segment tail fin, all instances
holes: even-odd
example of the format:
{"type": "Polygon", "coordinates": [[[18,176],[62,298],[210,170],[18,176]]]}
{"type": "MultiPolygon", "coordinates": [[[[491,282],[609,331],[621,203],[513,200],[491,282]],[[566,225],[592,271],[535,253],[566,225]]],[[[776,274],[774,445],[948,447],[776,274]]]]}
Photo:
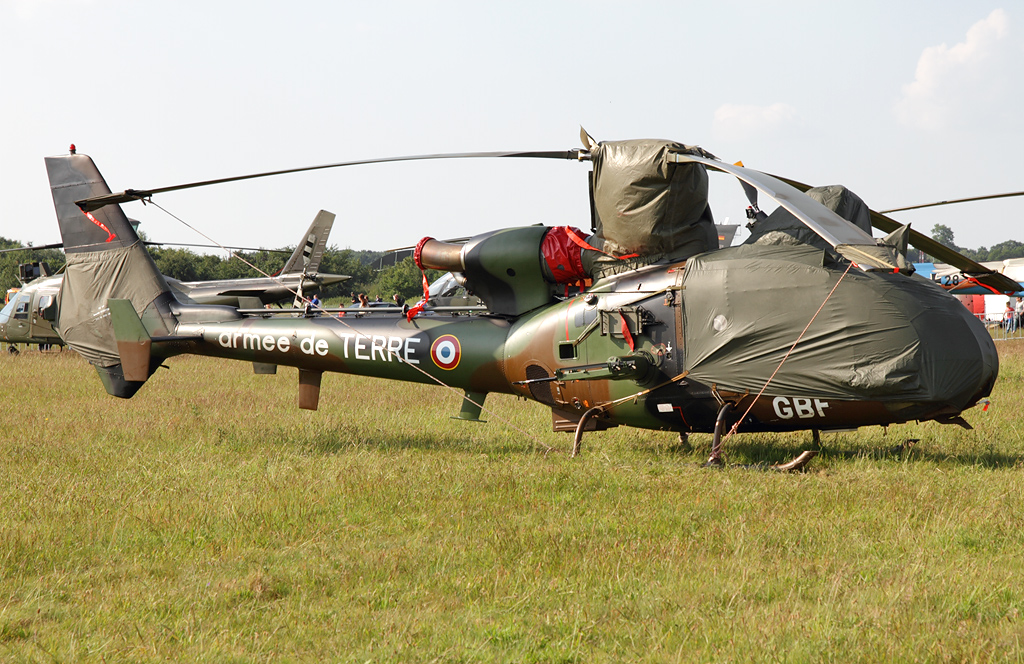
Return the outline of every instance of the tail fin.
{"type": "Polygon", "coordinates": [[[65,156],[51,157],[45,159],[52,194],[66,254],[94,251],[116,250],[129,247],[138,241],[138,237],[128,219],[117,205],[106,206],[90,213],[84,213],[74,201],[111,192],[90,157],[73,153],[65,156]]]}
{"type": "MultiPolygon", "coordinates": [[[[58,299],[59,312],[56,326],[64,341],[96,367],[107,390],[116,396],[131,397],[145,381],[137,380],[139,371],[133,369],[131,381],[124,374],[108,306],[108,299],[128,300],[136,314],[144,323],[148,334],[153,336],[170,334],[177,322],[170,309],[178,303],[118,204],[110,205],[85,214],[74,201],[111,192],[93,162],[87,155],[72,154],[45,159],[53,199],[67,258],[66,272],[58,299]]],[[[147,367],[146,377],[153,372],[147,367]]]]}
{"type": "Polygon", "coordinates": [[[335,219],[335,214],[321,210],[316,216],[303,238],[279,274],[305,273],[310,274],[317,272],[335,219]]]}

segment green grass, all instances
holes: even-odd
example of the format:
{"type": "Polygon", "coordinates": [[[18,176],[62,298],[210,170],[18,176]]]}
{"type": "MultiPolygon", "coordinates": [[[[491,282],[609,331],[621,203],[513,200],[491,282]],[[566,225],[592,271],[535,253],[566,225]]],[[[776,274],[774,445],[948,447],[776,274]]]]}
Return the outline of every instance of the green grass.
{"type": "MultiPolygon", "coordinates": [[[[702,468],[710,437],[692,436],[693,449],[682,449],[672,434],[619,429],[587,435],[582,458],[568,459],[571,436],[550,433],[550,416],[542,406],[491,395],[485,425],[452,421],[460,399],[441,388],[327,374],[318,413],[296,410],[296,372],[254,377],[249,365],[202,358],[175,358],[129,402],[107,397],[93,371],[71,352],[0,357],[4,409],[0,471],[0,661],[538,661],[1015,661],[1022,658],[1024,595],[1024,447],[1016,416],[1024,395],[1024,343],[1000,343],[1002,371],[990,411],[966,414],[974,429],[918,424],[823,436],[824,451],[801,476],[702,468]],[[889,451],[910,437],[922,439],[907,452],[889,451]]],[[[729,461],[742,464],[782,461],[802,450],[810,435],[739,435],[728,443],[729,461]]]]}

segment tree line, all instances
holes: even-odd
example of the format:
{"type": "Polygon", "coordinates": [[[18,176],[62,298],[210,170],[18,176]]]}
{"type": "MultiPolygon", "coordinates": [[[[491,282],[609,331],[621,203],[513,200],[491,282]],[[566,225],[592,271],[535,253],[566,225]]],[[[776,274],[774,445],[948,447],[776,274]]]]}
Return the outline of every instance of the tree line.
{"type": "Polygon", "coordinates": [[[997,244],[989,248],[983,246],[977,249],[964,248],[956,245],[954,233],[947,225],[937,224],[932,228],[931,237],[946,246],[977,262],[993,261],[1002,261],[1007,259],[1024,257],[1024,244],[1015,240],[1008,240],[997,244]]]}

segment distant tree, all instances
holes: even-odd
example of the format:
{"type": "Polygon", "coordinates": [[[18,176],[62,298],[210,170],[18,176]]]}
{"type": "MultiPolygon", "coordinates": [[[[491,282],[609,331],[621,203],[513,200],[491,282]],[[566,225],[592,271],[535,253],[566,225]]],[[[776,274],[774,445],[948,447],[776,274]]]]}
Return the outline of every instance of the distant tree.
{"type": "Polygon", "coordinates": [[[214,269],[215,274],[217,279],[259,278],[264,276],[273,275],[281,270],[287,258],[287,254],[272,253],[267,251],[257,252],[244,252],[236,251],[229,258],[225,255],[218,257],[219,262],[214,269]]]}
{"type": "Polygon", "coordinates": [[[205,254],[196,256],[196,272],[200,280],[212,280],[218,278],[218,272],[221,265],[224,261],[222,257],[216,254],[205,254]]]}
{"type": "MultiPolygon", "coordinates": [[[[421,271],[415,264],[411,256],[391,267],[385,269],[378,273],[378,277],[369,289],[374,295],[380,295],[384,300],[389,300],[393,294],[397,293],[407,300],[416,301],[422,297],[423,292],[421,271]]],[[[427,279],[429,283],[441,276],[444,272],[436,270],[427,270],[427,279]]]]}
{"type": "Polygon", "coordinates": [[[992,261],[1000,261],[1012,258],[1019,258],[1024,257],[1024,243],[1013,240],[1008,240],[995,245],[991,249],[987,251],[985,260],[992,261]]]}
{"type": "Polygon", "coordinates": [[[199,258],[195,253],[187,249],[163,248],[151,248],[150,252],[153,257],[159,271],[166,276],[182,281],[196,281],[200,279],[199,258]]]}
{"type": "Polygon", "coordinates": [[[959,249],[956,245],[954,239],[954,233],[952,229],[945,225],[939,224],[935,224],[931,232],[931,237],[945,246],[952,249],[959,251],[959,249]]]}
{"type": "Polygon", "coordinates": [[[323,299],[345,295],[351,292],[367,292],[375,276],[370,263],[364,262],[363,257],[367,252],[358,252],[350,249],[340,250],[335,247],[325,252],[319,268],[319,273],[347,275],[351,276],[349,280],[325,289],[320,293],[323,299]]]}
{"type": "MultiPolygon", "coordinates": [[[[937,224],[932,228],[931,237],[944,245],[957,251],[967,257],[978,262],[989,261],[1000,261],[1012,258],[1024,257],[1024,243],[1014,240],[1009,240],[993,245],[990,249],[983,246],[976,249],[963,248],[956,245],[953,231],[948,226],[937,224]]],[[[933,260],[930,256],[928,260],[933,260]]]]}

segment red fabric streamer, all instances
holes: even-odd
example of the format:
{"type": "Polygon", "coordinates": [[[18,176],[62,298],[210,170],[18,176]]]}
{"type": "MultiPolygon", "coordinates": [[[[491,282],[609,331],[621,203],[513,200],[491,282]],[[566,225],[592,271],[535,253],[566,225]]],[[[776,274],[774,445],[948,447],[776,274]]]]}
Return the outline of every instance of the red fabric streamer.
{"type": "Polygon", "coordinates": [[[564,227],[570,240],[583,249],[593,250],[610,257],[622,260],[638,257],[638,253],[621,256],[615,256],[592,246],[576,233],[580,232],[580,231],[571,227],[564,227]]]}
{"type": "Polygon", "coordinates": [[[110,242],[114,240],[117,236],[113,233],[101,222],[96,219],[89,211],[84,212],[84,213],[90,221],[104,231],[108,233],[108,237],[105,242],[110,242]]]}
{"type": "Polygon", "coordinates": [[[629,346],[631,351],[635,351],[635,342],[628,325],[627,318],[622,309],[619,310],[621,325],[621,331],[629,346]]]}
{"type": "MultiPolygon", "coordinates": [[[[982,283],[975,278],[965,274],[966,282],[974,284],[978,286],[986,289],[990,291],[994,294],[1002,294],[1002,292],[992,287],[982,283]]],[[[955,286],[952,290],[956,290],[955,286]]]]}
{"type": "Polygon", "coordinates": [[[422,251],[425,244],[434,238],[428,237],[424,237],[418,242],[413,255],[415,264],[421,271],[422,278],[423,296],[420,302],[409,309],[406,315],[408,323],[424,309],[429,298],[429,284],[422,261],[422,251]]]}
{"type": "Polygon", "coordinates": [[[427,303],[429,296],[429,285],[425,270],[421,269],[423,292],[423,298],[414,306],[407,311],[407,321],[410,322],[417,315],[422,312],[427,303]]]}

